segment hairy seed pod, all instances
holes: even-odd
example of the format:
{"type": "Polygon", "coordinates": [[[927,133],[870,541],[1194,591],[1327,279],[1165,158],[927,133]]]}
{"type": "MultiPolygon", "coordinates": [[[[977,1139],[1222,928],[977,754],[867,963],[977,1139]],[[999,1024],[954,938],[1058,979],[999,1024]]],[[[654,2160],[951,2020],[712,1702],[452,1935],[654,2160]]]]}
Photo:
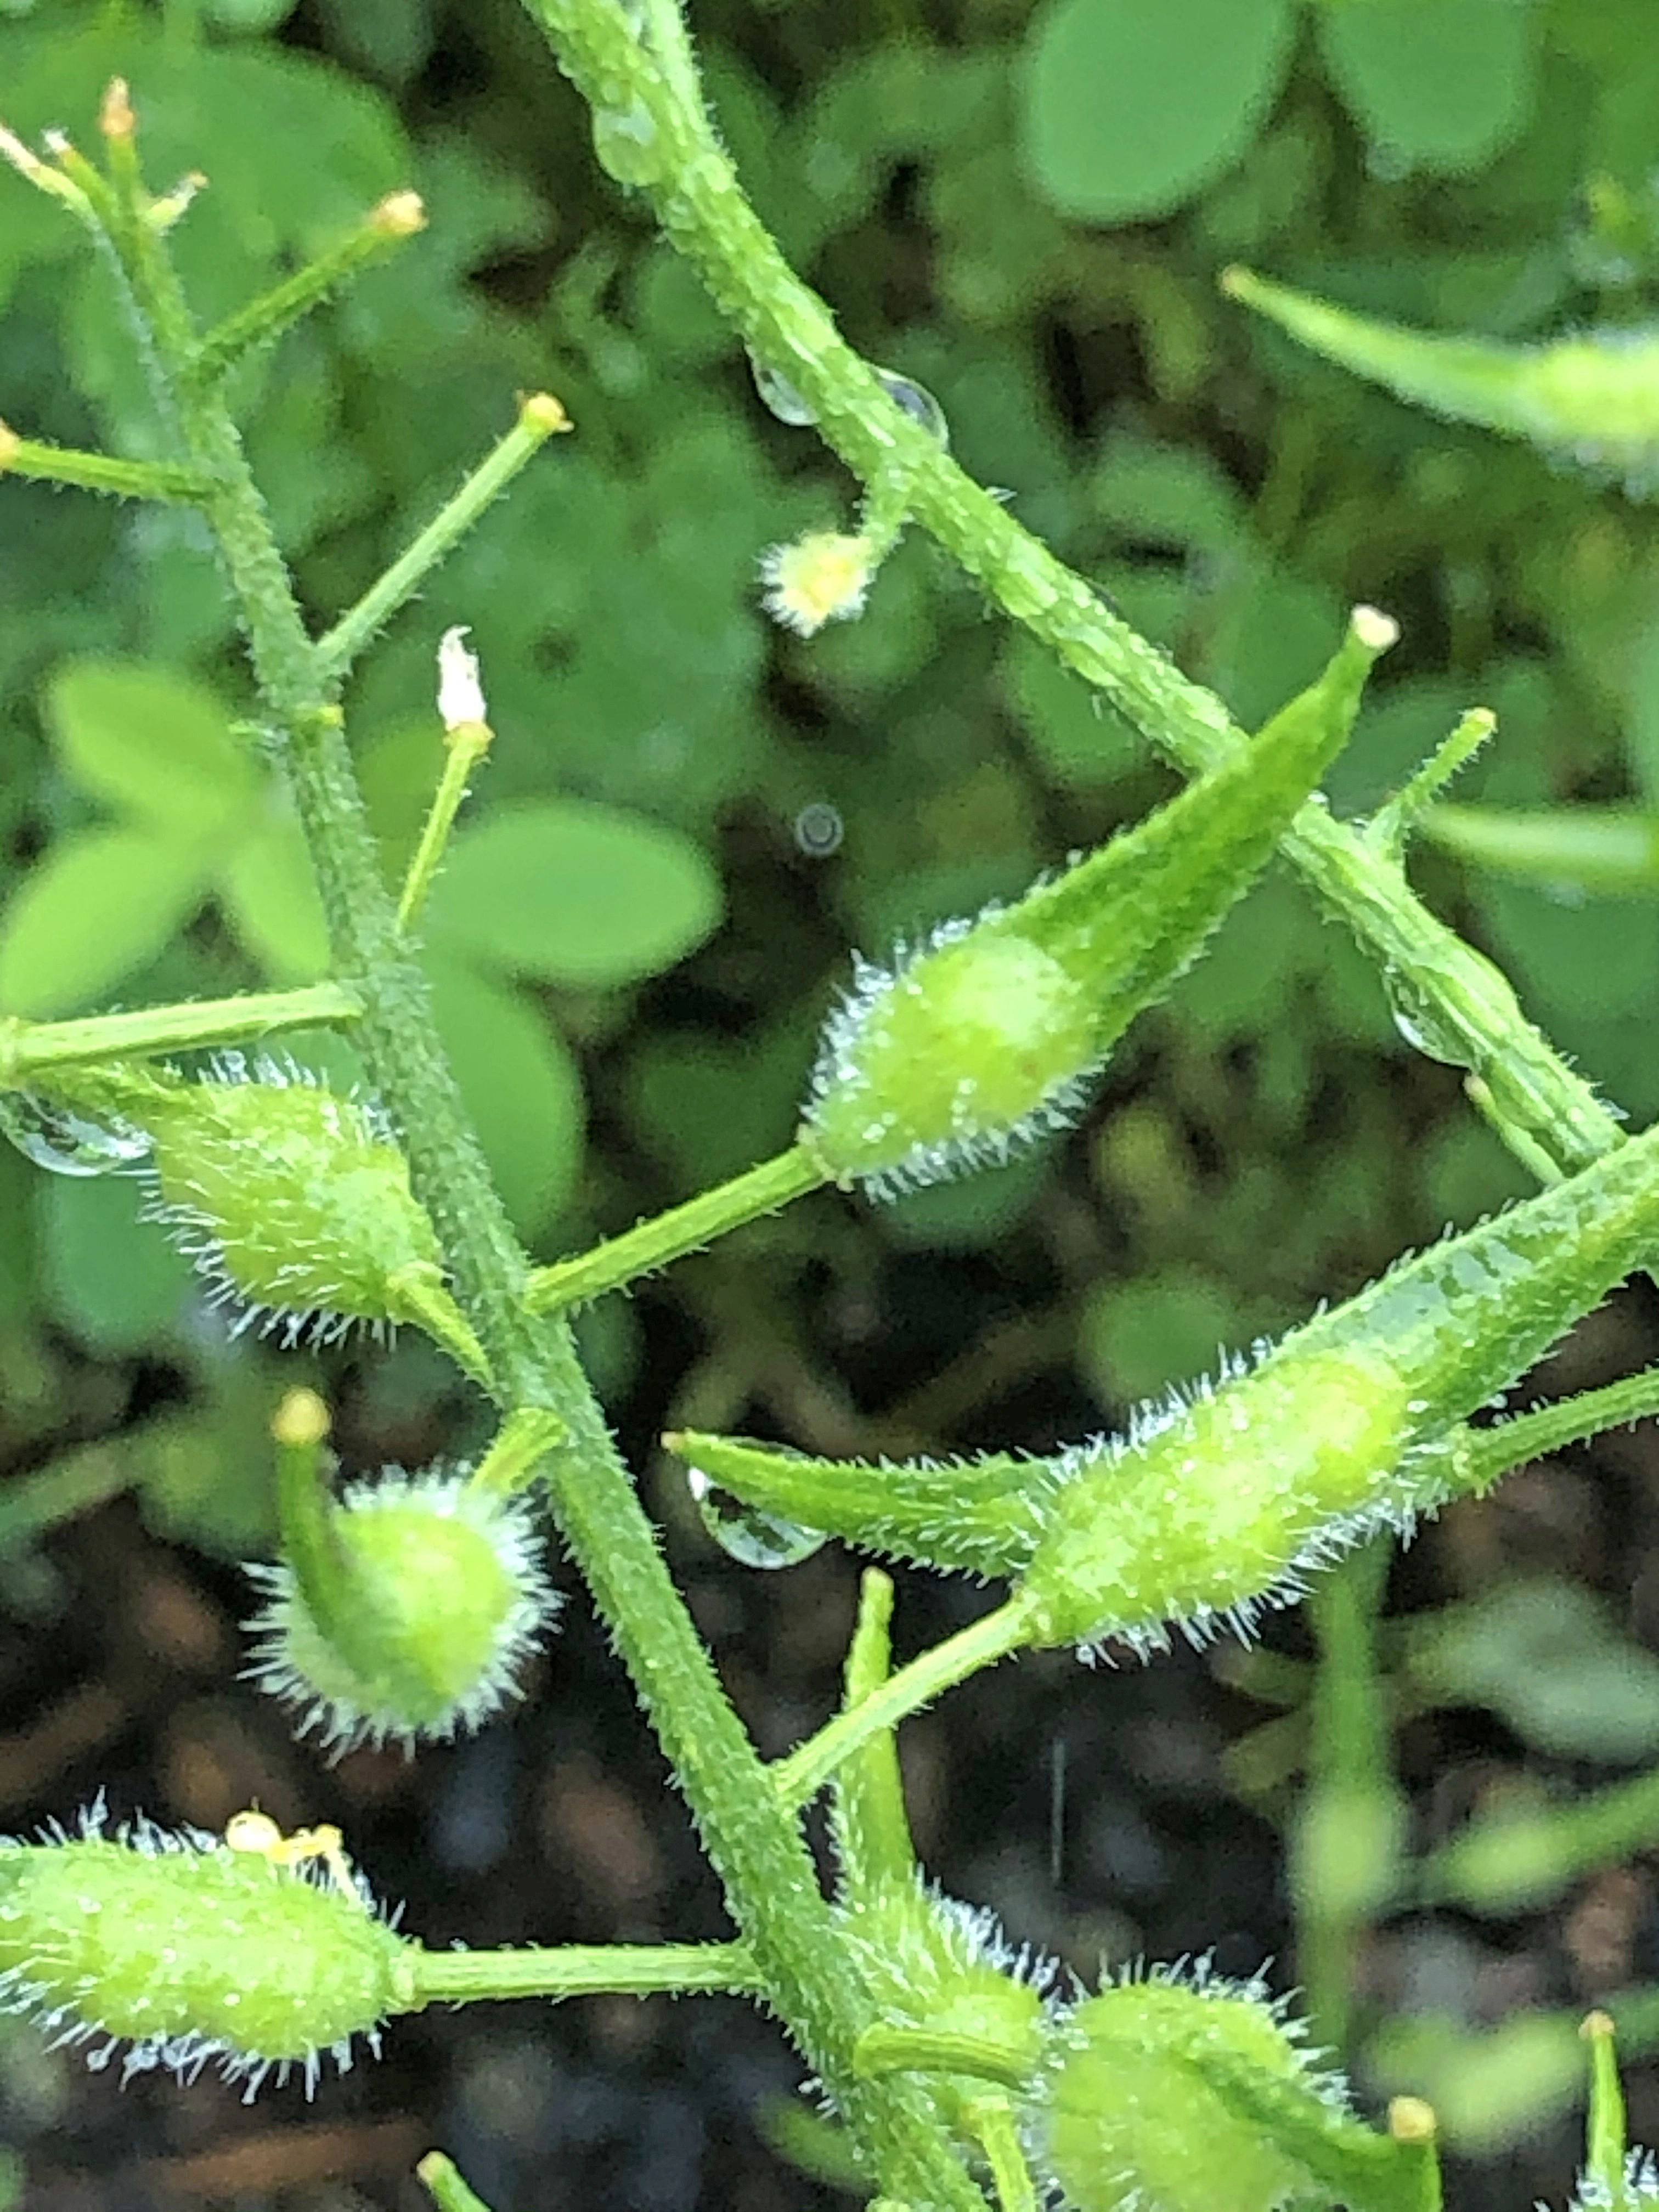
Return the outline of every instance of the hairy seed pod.
{"type": "Polygon", "coordinates": [[[344,2070],[358,2036],[375,2050],[384,2019],[417,2002],[410,1946],[379,1916],[366,1889],[343,1889],[325,1873],[233,1850],[210,1834],[165,1831],[142,1819],[113,1835],[105,1834],[101,1804],[83,1819],[81,1833],[42,1844],[0,1844],[0,1990],[7,2009],[28,2012],[66,2041],[89,2045],[89,2063],[106,2066],[124,2044],[123,2076],[161,2066],[191,2079],[210,2063],[252,2095],[269,2073],[300,2072],[310,2089],[327,2054],[344,2070]]]}
{"type": "Polygon", "coordinates": [[[1281,2100],[1287,2087],[1304,2109],[1297,2132],[1316,2141],[1341,2124],[1341,2090],[1333,2078],[1316,2072],[1261,1984],[1228,1982],[1200,1966],[1160,1971],[1103,1990],[1072,2008],[1055,2027],[1042,2081],[1029,2116],[1037,2169],[1076,2212],[1273,2212],[1298,2197],[1328,2200],[1295,2148],[1277,2140],[1212,2086],[1212,2062],[1225,2078],[1256,2076],[1281,2100]]]}
{"type": "Polygon", "coordinates": [[[161,1092],[147,1109],[157,1195],[152,1213],[169,1226],[219,1298],[243,1307],[242,1322],[282,1328],[291,1340],[312,1325],[325,1340],[359,1321],[381,1325],[419,1317],[414,1293],[440,1287],[441,1257],[431,1222],[410,1190],[405,1161],[372,1110],[266,1060],[250,1074],[239,1055],[222,1055],[216,1078],[161,1092]]]}
{"type": "Polygon", "coordinates": [[[281,1492],[285,1560],[248,1569],[266,1595],[264,1608],[246,1626],[256,1639],[248,1676],[299,1713],[301,1734],[315,1729],[335,1754],[362,1742],[413,1744],[470,1732],[519,1695],[520,1673],[556,1614],[559,1601],[547,1579],[527,1505],[472,1484],[465,1474],[391,1472],[377,1480],[350,1485],[337,1503],[322,1497],[313,1469],[284,1464],[281,1492]]]}
{"type": "Polygon", "coordinates": [[[1366,671],[1398,634],[1387,617],[1357,608],[1346,641],[1316,684],[1290,703],[1256,738],[1150,817],[1006,908],[946,923],[889,969],[858,961],[852,993],[827,1024],[798,1141],[830,1178],[881,1197],[997,1160],[1073,1118],[1111,1048],[1137,1014],[1164,995],[1267,860],[1276,840],[1311,792],[1352,726],[1366,671]]]}

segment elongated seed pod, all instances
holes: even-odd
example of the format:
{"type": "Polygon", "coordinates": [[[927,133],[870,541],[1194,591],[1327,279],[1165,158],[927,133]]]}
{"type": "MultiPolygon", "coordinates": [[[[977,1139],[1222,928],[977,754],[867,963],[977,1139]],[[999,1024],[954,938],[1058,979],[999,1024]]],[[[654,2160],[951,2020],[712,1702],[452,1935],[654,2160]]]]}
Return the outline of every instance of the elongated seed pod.
{"type": "Polygon", "coordinates": [[[380,1918],[365,1889],[343,1890],[329,1876],[228,1848],[199,1831],[169,1832],[141,1820],[114,1835],[104,1834],[101,1808],[94,1808],[79,1835],[43,1844],[0,1844],[0,1990],[8,2009],[29,2012],[70,2042],[88,2045],[90,2063],[106,2065],[124,2045],[123,2076],[161,2066],[191,2079],[210,2063],[252,2095],[273,2069],[281,2079],[297,2069],[310,2088],[326,2056],[344,2069],[359,2037],[375,2050],[385,2018],[416,2004],[414,1949],[380,1918]]]}
{"type": "Polygon", "coordinates": [[[1459,1424],[1515,1382],[1616,1283],[1659,1247],[1659,1129],[1625,1144],[1577,1176],[1398,1266],[1361,1294],[1293,1333],[1250,1370],[1233,1376],[1141,1435],[1087,1447],[1061,1463],[1042,1538],[1020,1585],[1037,1642],[1090,1644],[1109,1633],[1150,1645],[1164,1642],[1166,1620],[1200,1637],[1226,1618],[1248,1626],[1255,1602],[1282,1602],[1302,1590],[1308,1571],[1382,1526],[1404,1527],[1466,1485],[1455,1437],[1459,1424]]]}
{"type": "Polygon", "coordinates": [[[890,970],[859,962],[853,993],[828,1024],[799,1141],[832,1180],[882,1196],[994,1160],[1073,1117],[1109,1049],[1136,1014],[1163,995],[1251,881],[1352,728],[1366,671],[1397,634],[1389,618],[1362,607],[1323,677],[1274,717],[1255,742],[1140,824],[1007,908],[945,924],[890,970]]]}

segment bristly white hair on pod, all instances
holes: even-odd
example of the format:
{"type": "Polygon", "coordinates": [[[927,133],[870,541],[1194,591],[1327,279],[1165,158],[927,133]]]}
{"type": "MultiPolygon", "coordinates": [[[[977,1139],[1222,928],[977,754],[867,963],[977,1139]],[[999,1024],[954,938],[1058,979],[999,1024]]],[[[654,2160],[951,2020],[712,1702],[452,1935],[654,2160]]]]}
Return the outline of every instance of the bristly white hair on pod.
{"type": "Polygon", "coordinates": [[[398,1934],[360,1875],[343,1887],[336,1872],[231,1850],[223,1838],[195,1828],[166,1829],[140,1815],[110,1832],[102,1794],[70,1831],[54,1823],[38,1840],[0,1839],[0,2009],[32,2016],[58,2046],[82,2047],[95,2070],[121,2057],[120,2080],[160,2068],[191,2082],[210,2066],[251,2100],[264,2082],[298,2078],[309,2097],[328,2062],[348,2071],[359,2041],[376,2057],[385,2019],[416,2002],[410,1945],[398,1934]]]}
{"type": "Polygon", "coordinates": [[[1042,948],[995,924],[1000,909],[994,902],[981,915],[943,921],[918,945],[900,945],[887,966],[853,954],[853,982],[826,1019],[803,1115],[802,1141],[837,1182],[883,1201],[974,1170],[1005,1164],[1045,1138],[1075,1124],[1104,1058],[1093,1039],[1094,1012],[1086,992],[1042,948]]]}
{"type": "Polygon", "coordinates": [[[541,1646],[562,1601],[548,1579],[529,1504],[476,1486],[465,1472],[428,1470],[412,1475],[396,1469],[346,1487],[332,1509],[335,1527],[359,1603],[343,1627],[319,1621],[292,1564],[252,1565],[246,1569],[266,1602],[245,1626],[255,1640],[245,1676],[296,1712],[301,1736],[315,1732],[333,1758],[362,1744],[414,1746],[472,1732],[520,1695],[523,1665],[541,1646]]]}
{"type": "MultiPolygon", "coordinates": [[[[1627,2151],[1620,2193],[1616,2194],[1601,2178],[1587,2172],[1581,2174],[1567,2212],[1628,2212],[1631,2206],[1659,2203],[1659,2160],[1651,2150],[1636,2148],[1627,2151]]],[[[1535,2212],[1549,2212],[1549,2209],[1540,2203],[1535,2212]]]]}
{"type": "Polygon", "coordinates": [[[206,1076],[159,1097],[153,1103],[153,1152],[139,1173],[150,1187],[144,1217],[162,1224],[207,1285],[209,1305],[235,1310],[233,1333],[276,1334],[289,1348],[302,1340],[332,1343],[360,1323],[384,1337],[403,1313],[398,1284],[416,1276],[439,1281],[442,1258],[429,1219],[409,1189],[407,1167],[382,1110],[363,1097],[335,1093],[313,1072],[286,1060],[226,1050],[215,1055],[206,1076]]]}

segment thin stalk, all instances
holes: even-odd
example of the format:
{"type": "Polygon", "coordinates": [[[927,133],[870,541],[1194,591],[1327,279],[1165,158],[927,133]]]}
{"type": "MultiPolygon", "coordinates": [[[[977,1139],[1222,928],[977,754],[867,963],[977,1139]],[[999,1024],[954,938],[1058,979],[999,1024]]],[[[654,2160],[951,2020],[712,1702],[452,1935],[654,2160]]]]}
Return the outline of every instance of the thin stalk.
{"type": "Polygon", "coordinates": [[[823,1170],[798,1146],[578,1256],[532,1273],[526,1291],[526,1304],[532,1312],[559,1311],[586,1303],[714,1241],[718,1237],[821,1186],[829,1179],[823,1170]]]}
{"type": "Polygon", "coordinates": [[[871,2075],[899,2070],[969,2075],[1016,2090],[1029,2087],[1033,2069],[1029,2045],[1007,2045],[959,2029],[918,2027],[882,2021],[866,2031],[858,2042],[856,2061],[860,2072],[871,2075]]]}
{"type": "Polygon", "coordinates": [[[978,2142],[990,2172],[1002,2212],[1038,2212],[1038,2200],[1015,2112],[1006,2098],[989,2096],[974,2099],[963,2109],[963,2123],[978,2142]]]}
{"type": "Polygon", "coordinates": [[[0,1090],[27,1087],[30,1075],[117,1058],[132,1058],[253,1040],[283,1029],[355,1022],[363,1011],[359,994],[347,983],[328,981],[288,992],[254,994],[49,1023],[0,1017],[0,1090]]]}
{"type": "Polygon", "coordinates": [[[753,1954],[742,1942],[651,1946],[580,1946],[490,1951],[417,1951],[412,1958],[416,2005],[535,1996],[559,1999],[590,1994],[677,1994],[722,1991],[754,1995],[761,1990],[753,1954]]]}
{"type": "Polygon", "coordinates": [[[217,324],[201,342],[194,364],[198,378],[220,377],[252,350],[273,341],[368,263],[425,227],[425,212],[418,195],[407,190],[386,196],[364,222],[336,246],[217,324]]]}
{"type": "Polygon", "coordinates": [[[1460,1430],[1456,1439],[1460,1488],[1480,1493],[1514,1468],[1613,1428],[1659,1414],[1659,1367],[1650,1367],[1615,1382],[1483,1427],[1460,1430]]]}
{"type": "Polygon", "coordinates": [[[416,2175],[429,2193],[439,2212],[491,2212],[491,2209],[467,2185],[452,2160],[444,2153],[434,2150],[425,2154],[416,2166],[416,2175]]]}
{"type": "Polygon", "coordinates": [[[572,427],[562,404],[548,393],[536,393],[521,402],[518,422],[408,547],[318,643],[319,675],[330,684],[343,678],[369,641],[416,592],[428,573],[446,557],[551,435],[572,427]]]}
{"type": "Polygon", "coordinates": [[[875,1735],[890,1729],[945,1691],[1018,1649],[1031,1632],[1033,1607],[1017,1595],[903,1667],[854,1706],[843,1711],[787,1757],[774,1764],[770,1773],[779,1803],[793,1808],[807,1804],[847,1758],[875,1735]]]}
{"type": "MultiPolygon", "coordinates": [[[[796,277],[744,196],[732,166],[702,112],[635,40],[616,0],[525,0],[564,70],[598,113],[625,108],[649,125],[654,172],[635,178],[671,242],[686,258],[754,356],[793,385],[813,413],[820,434],[866,487],[897,465],[909,471],[911,514],[994,600],[1104,696],[1175,764],[1190,775],[1215,765],[1246,742],[1219,699],[1184,676],[955,464],[928,432],[908,418],[837,331],[828,308],[796,277]]],[[[1533,1137],[1565,1171],[1585,1165],[1621,1141],[1618,1121],[1526,1018],[1504,976],[1419,904],[1396,863],[1314,800],[1300,812],[1280,847],[1328,908],[1343,918],[1382,970],[1428,1008],[1467,1066],[1487,1084],[1502,1129],[1533,1137]]]]}
{"type": "Polygon", "coordinates": [[[509,1413],[468,1481],[470,1488],[509,1497],[532,1481],[553,1445],[565,1440],[568,1433],[563,1418],[546,1409],[526,1407],[509,1413]]]}
{"type": "Polygon", "coordinates": [[[470,776],[489,749],[493,734],[487,723],[470,720],[447,733],[443,769],[415,853],[410,860],[398,906],[398,928],[406,934],[414,927],[439,870],[456,818],[468,792],[470,776]]]}
{"type": "Polygon", "coordinates": [[[199,471],[163,462],[132,459],[24,439],[0,422],[0,473],[118,496],[194,506],[201,506],[210,486],[199,471]]]}
{"type": "Polygon", "coordinates": [[[692,1812],[734,1918],[751,1947],[765,1994],[827,2086],[884,2182],[941,2212],[983,2212],[982,2200],[921,2091],[898,2081],[862,2084],[852,2071],[852,2048],[871,2011],[857,1976],[840,1964],[841,1937],[793,1813],[777,1801],[678,1593],[563,1325],[530,1316],[522,1305],[527,1265],[493,1184],[437,1037],[425,981],[398,927],[333,695],[343,662],[399,599],[380,587],[319,648],[308,639],[262,501],[228,413],[189,373],[199,337],[164,246],[139,216],[114,224],[110,237],[145,344],[157,399],[176,422],[187,458],[215,477],[208,515],[240,616],[264,710],[277,736],[319,883],[337,972],[356,978],[362,1009],[356,1040],[369,1078],[405,1143],[412,1187],[432,1218],[461,1304],[486,1352],[499,1403],[559,1413],[571,1438],[546,1462],[550,1505],[692,1812]]]}

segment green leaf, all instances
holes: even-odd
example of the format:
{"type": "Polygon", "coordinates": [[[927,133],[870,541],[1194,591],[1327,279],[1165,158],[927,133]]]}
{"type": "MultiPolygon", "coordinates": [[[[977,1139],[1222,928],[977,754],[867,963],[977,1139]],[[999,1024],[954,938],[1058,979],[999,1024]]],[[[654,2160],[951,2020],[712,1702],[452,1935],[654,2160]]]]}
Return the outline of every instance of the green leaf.
{"type": "Polygon", "coordinates": [[[1425,331],[1362,316],[1235,268],[1223,279],[1225,290],[1266,315],[1310,349],[1431,412],[1525,439],[1544,450],[1622,477],[1633,496],[1650,489],[1659,464],[1659,342],[1647,333],[1612,331],[1530,347],[1510,347],[1425,331]]]}
{"type": "Polygon", "coordinates": [[[1620,806],[1504,810],[1449,804],[1428,809],[1420,819],[1420,832],[1433,842],[1479,866],[1565,891],[1626,896],[1659,894],[1659,817],[1642,809],[1620,806]]]}
{"type": "Polygon", "coordinates": [[[1524,1741],[1546,1753],[1613,1762],[1642,1759],[1659,1746],[1659,1661],[1616,1631],[1598,1598],[1565,1581],[1541,1580],[1504,1586],[1481,1598],[1426,1616],[1413,1627],[1407,1668],[1415,1685],[1441,1705],[1482,1705],[1499,1714],[1524,1741]]]}
{"type": "Polygon", "coordinates": [[[207,891],[207,871],[200,852],[143,830],[122,829],[97,831],[61,840],[26,879],[0,919],[0,1009],[35,1018],[60,1015],[87,1006],[155,957],[198,908],[207,891]]]}
{"type": "Polygon", "coordinates": [[[54,745],[65,770],[83,790],[123,812],[165,826],[179,838],[208,835],[252,805],[265,778],[248,744],[234,737],[223,707],[207,689],[169,670],[142,664],[100,661],[72,664],[57,672],[47,690],[45,713],[54,745]]]}
{"type": "Polygon", "coordinates": [[[563,1042],[528,1000],[449,961],[434,959],[428,964],[438,1027],[466,1106],[501,1194],[520,1233],[528,1238],[547,1224],[565,1201],[580,1164],[583,1104],[580,1074],[563,1042]]]}
{"type": "Polygon", "coordinates": [[[168,1328],[185,1305],[193,1278],[188,1263],[171,1248],[158,1226],[139,1220],[143,1187],[131,1179],[118,1176],[84,1180],[52,1176],[41,1178],[37,1200],[42,1276],[46,1302],[53,1317],[95,1352],[114,1357],[138,1351],[168,1328]]]}
{"type": "Polygon", "coordinates": [[[1023,125],[1026,160],[1040,191],[1064,214],[1091,222],[1120,222],[1169,215],[1226,170],[1246,151],[1273,106],[1289,59],[1297,13],[1291,0],[1058,0],[1038,13],[1026,41],[1023,125]]]}
{"type": "Polygon", "coordinates": [[[207,18],[218,27],[238,35],[259,35],[275,28],[292,13],[296,0],[205,0],[207,18]]]}
{"type": "Polygon", "coordinates": [[[289,816],[267,825],[240,845],[230,857],[217,889],[227,919],[244,949],[258,963],[272,984],[285,987],[317,980],[329,970],[330,950],[326,923],[308,854],[297,821],[289,816]]]}
{"type": "Polygon", "coordinates": [[[1521,133],[1531,114],[1535,89],[1536,13],[1522,0],[1355,0],[1318,10],[1320,37],[1331,80],[1358,122],[1379,151],[1401,166],[1455,173],[1478,167],[1521,133]]]}
{"type": "Polygon", "coordinates": [[[629,983],[672,966],[710,933],[720,916],[721,896],[718,878],[702,850],[689,837],[639,817],[589,802],[563,799],[507,808],[457,836],[427,911],[427,933],[434,945],[507,970],[550,982],[596,988],[629,983]]]}

